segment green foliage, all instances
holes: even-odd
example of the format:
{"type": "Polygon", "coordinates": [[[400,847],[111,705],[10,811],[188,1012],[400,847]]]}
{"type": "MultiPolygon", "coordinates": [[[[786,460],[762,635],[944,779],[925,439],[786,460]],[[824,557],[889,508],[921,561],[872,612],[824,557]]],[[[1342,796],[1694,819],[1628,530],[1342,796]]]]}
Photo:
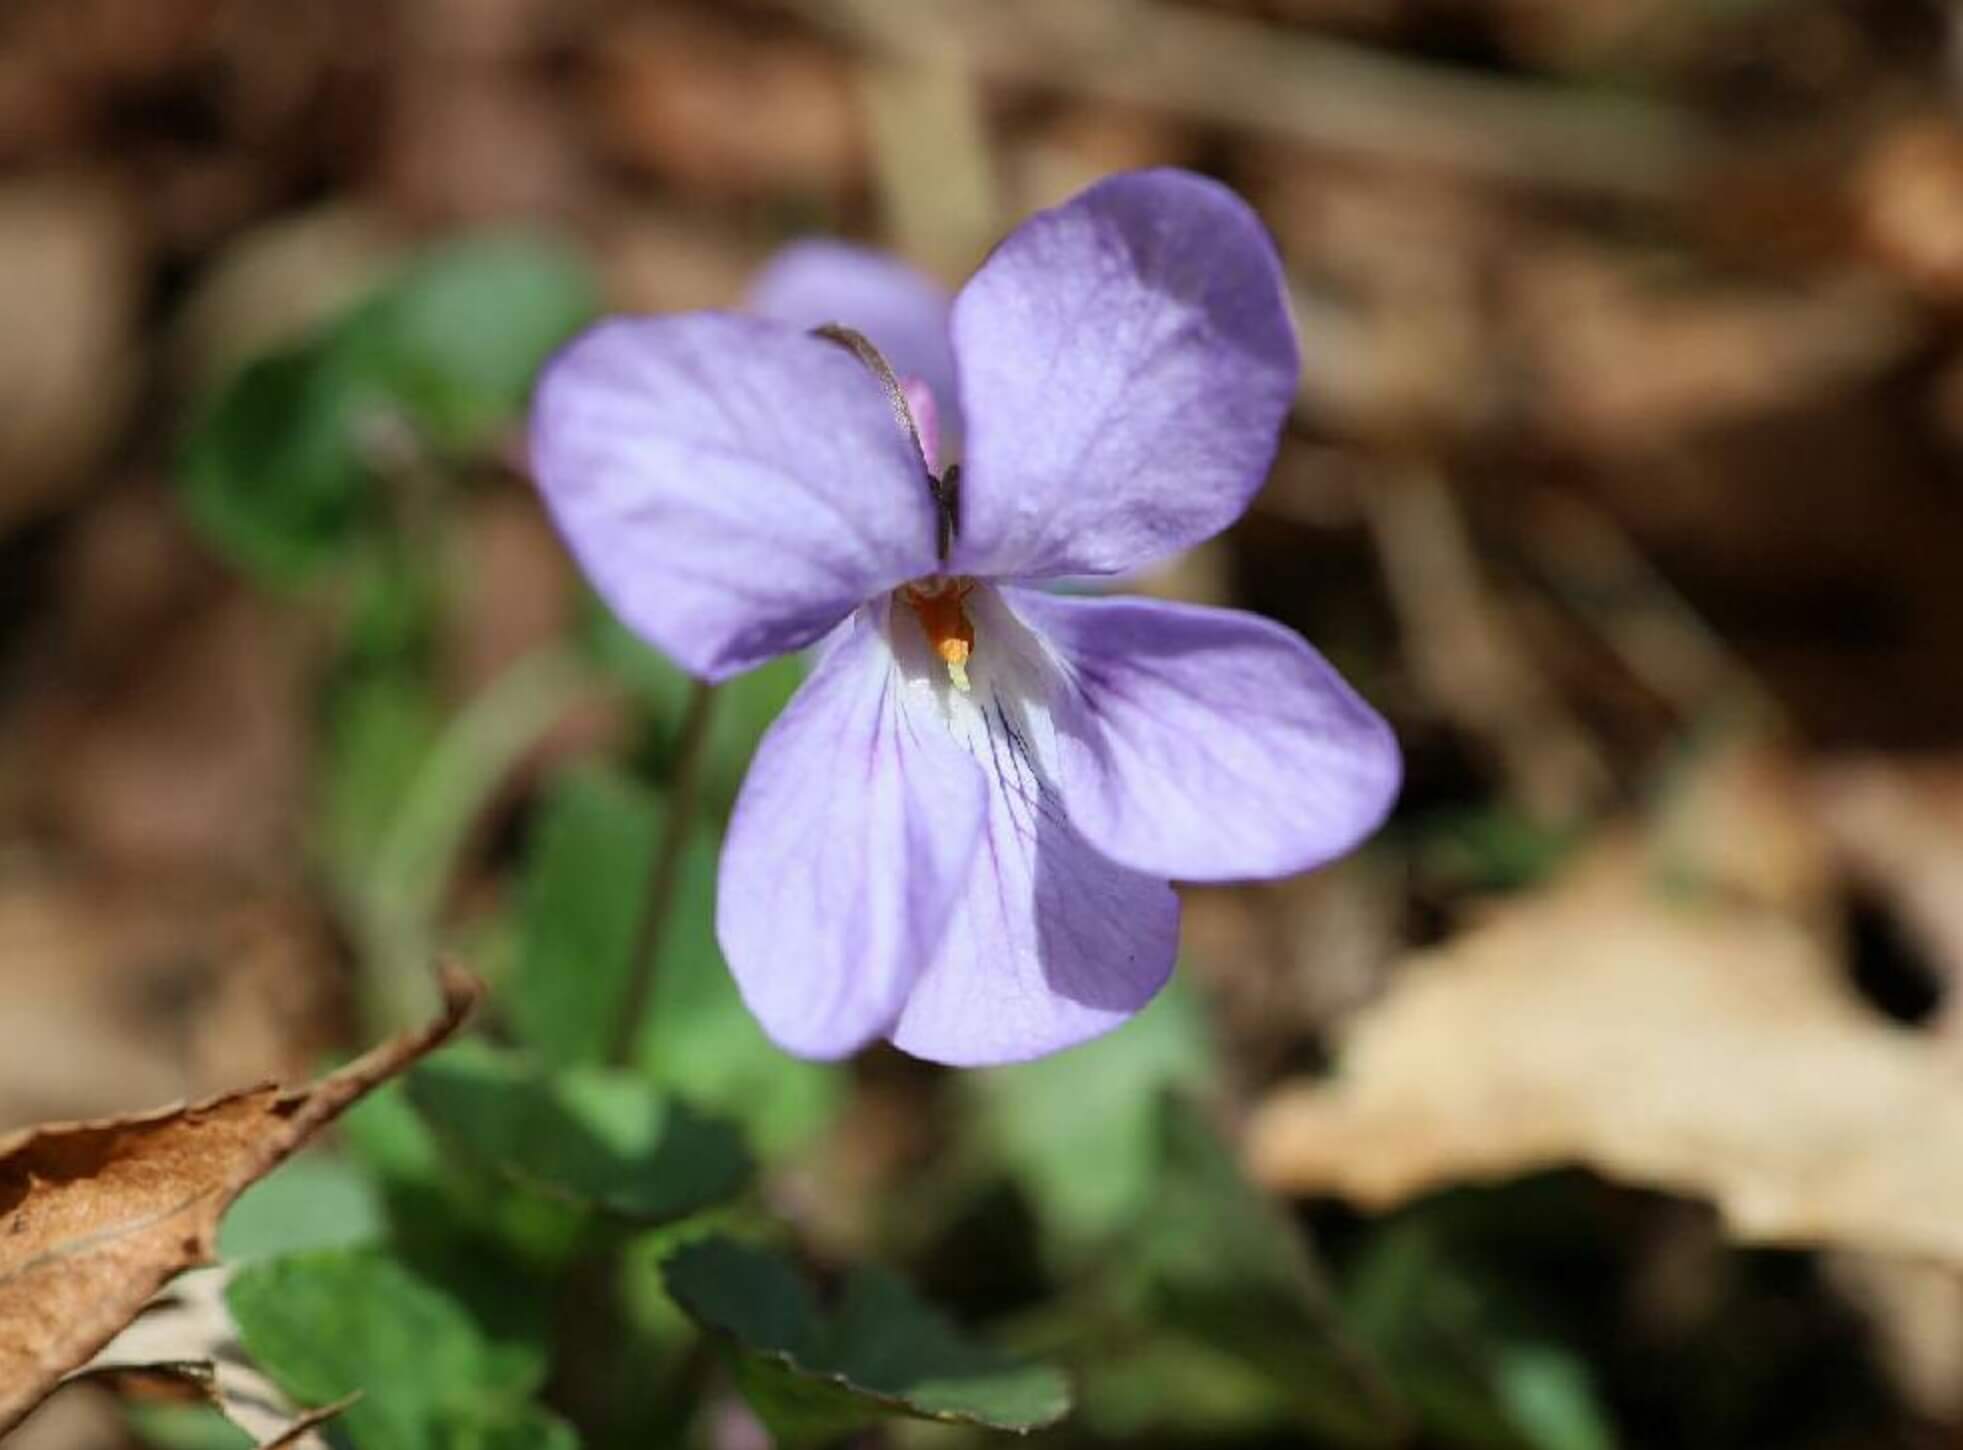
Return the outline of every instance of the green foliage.
{"type": "Polygon", "coordinates": [[[1551,1344],[1515,1343],[1502,1347],[1494,1385],[1510,1419],[1534,1450],[1611,1450],[1616,1440],[1607,1422],[1585,1364],[1574,1354],[1551,1344]]]}
{"type": "Polygon", "coordinates": [[[409,1080],[409,1096],[445,1140],[498,1174],[571,1203],[644,1225],[670,1222],[725,1201],[744,1190],[750,1176],[749,1156],[740,1136],[726,1123],[702,1116],[633,1074],[586,1067],[549,1071],[519,1056],[468,1042],[415,1069],[409,1080]]]}
{"type": "MultiPolygon", "coordinates": [[[[545,1059],[562,1064],[601,1062],[616,1032],[637,947],[652,856],[664,822],[660,797],[612,767],[587,766],[563,772],[550,786],[526,861],[521,892],[518,964],[503,996],[515,1030],[545,1059]]],[[[789,1058],[766,1039],[740,1000],[716,942],[713,917],[716,849],[713,836],[702,830],[685,845],[674,905],[658,936],[650,1008],[637,1036],[636,1061],[643,1075],[696,1105],[743,1123],[766,1158],[806,1144],[830,1123],[843,1085],[838,1069],[789,1058]]]]}
{"type": "Polygon", "coordinates": [[[947,1421],[1024,1432],[1057,1422],[1069,1409],[1069,1388],[1058,1370],[1017,1361],[968,1339],[889,1273],[862,1269],[848,1280],[835,1310],[824,1315],[797,1269],[775,1252],[716,1238],[686,1245],[667,1261],[667,1284],[678,1302],[704,1328],[725,1337],[736,1353],[740,1385],[781,1445],[822,1445],[895,1415],[947,1421]]]}
{"type": "Polygon", "coordinates": [[[1525,1450],[1608,1450],[1616,1441],[1583,1359],[1553,1337],[1557,1326],[1541,1322],[1524,1275],[1493,1272],[1510,1251],[1504,1240],[1518,1236],[1542,1260],[1556,1252],[1558,1224],[1545,1223],[1544,1214],[1561,1211],[1547,1185],[1531,1185],[1479,1195],[1447,1195],[1415,1205],[1377,1228],[1347,1275],[1343,1296],[1347,1318],[1387,1371],[1418,1419],[1448,1443],[1525,1450]]]}
{"type": "Polygon", "coordinates": [[[229,1421],[216,1409],[205,1405],[145,1404],[139,1402],[128,1406],[127,1416],[132,1429],[143,1442],[157,1450],[253,1450],[252,1438],[229,1421]]]}
{"type": "Polygon", "coordinates": [[[1185,1095],[1167,1092],[1156,1104],[1157,1137],[1161,1155],[1154,1207],[1129,1235],[1127,1261],[1138,1276],[1156,1320],[1235,1359],[1267,1380],[1305,1425],[1334,1446],[1391,1445],[1409,1436],[1403,1412],[1380,1370],[1353,1335],[1306,1252],[1304,1237],[1271,1200],[1246,1181],[1223,1140],[1185,1095]]]}
{"type": "Polygon", "coordinates": [[[413,421],[425,442],[452,453],[482,448],[522,409],[536,373],[552,351],[600,310],[596,283],[585,262],[562,247],[533,235],[485,236],[451,243],[427,254],[342,323],[334,334],[362,376],[369,378],[413,421]]]}
{"type": "Polygon", "coordinates": [[[584,261],[561,247],[537,238],[510,236],[466,240],[432,251],[361,305],[300,343],[246,365],[201,411],[183,442],[179,467],[189,517],[226,557],[269,584],[293,584],[307,577],[381,523],[390,510],[384,475],[414,471],[425,456],[458,456],[487,448],[519,412],[532,378],[549,353],[598,310],[597,291],[584,261]]]}
{"type": "MultiPolygon", "coordinates": [[[[510,952],[489,1016],[511,1045],[452,1048],[348,1115],[345,1158],[303,1158],[243,1198],[224,1228],[224,1255],[245,1265],[232,1294],[248,1351],[303,1402],[366,1394],[329,1438],[359,1450],[572,1445],[573,1431],[537,1403],[549,1373],[553,1403],[602,1444],[675,1444],[701,1418],[704,1332],[728,1349],[738,1384],[782,1445],[815,1447],[893,1419],[1022,1432],[1055,1423],[1072,1400],[1060,1372],[973,1342],[888,1272],[854,1268],[824,1306],[788,1257],[718,1235],[770,1232],[765,1203],[803,1203],[828,1256],[855,1233],[920,1246],[922,1220],[985,1234],[988,1275],[952,1273],[930,1252],[917,1265],[961,1315],[999,1321],[1015,1349],[1071,1361],[1091,1434],[1105,1438],[1300,1437],[1344,1450],[1417,1442],[1508,1450],[1612,1450],[1617,1437],[1569,1326],[1537,1316],[1532,1293],[1428,1209],[1352,1227],[1321,1266],[1302,1221],[1246,1181],[1208,1109],[1227,1078],[1196,994],[1177,983],[1136,1020],[1098,1042],[1035,1063],[962,1075],[908,1126],[952,1140],[918,1177],[878,1175],[876,1206],[817,1202],[838,1181],[814,1155],[846,1102],[851,1070],[787,1058],[745,1010],[714,938],[718,833],[758,743],[805,677],[799,659],[781,660],[718,687],[699,770],[706,818],[680,845],[678,889],[662,922],[646,923],[648,883],[669,822],[665,791],[693,683],[591,601],[574,638],[454,712],[439,690],[447,499],[456,471],[511,437],[537,365],[595,309],[586,268],[551,245],[504,237],[436,250],[315,336],[246,367],[207,407],[183,445],[185,504],[209,540],[264,581],[288,586],[330,571],[338,656],[322,690],[314,843],[384,1021],[403,1015],[376,981],[410,983],[445,936],[454,867],[506,846],[482,825],[536,739],[599,674],[622,684],[638,725],[632,768],[585,760],[530,783],[514,867],[469,899],[510,952]],[[631,981],[652,940],[652,989],[643,1020],[624,1023],[631,981]]],[[[1525,885],[1551,870],[1571,841],[1497,808],[1421,823],[1415,843],[1419,876],[1440,893],[1525,885]]],[[[197,1415],[146,1417],[145,1432],[196,1450],[237,1442],[229,1428],[197,1415]]],[[[932,1247],[973,1255],[972,1238],[932,1247]]]]}
{"type": "Polygon", "coordinates": [[[1497,805],[1473,809],[1438,812],[1414,824],[1418,868],[1432,889],[1445,892],[1522,890],[1552,875],[1565,862],[1581,840],[1579,829],[1547,826],[1514,807],[1497,805]]]}
{"type": "Polygon", "coordinates": [[[221,1258],[232,1260],[265,1257],[316,1248],[351,1246],[380,1238],[386,1229],[382,1205],[373,1181],[348,1159],[321,1154],[310,1154],[294,1159],[250,1188],[234,1202],[222,1222],[219,1243],[221,1258]]]}
{"type": "Polygon", "coordinates": [[[354,1156],[374,1182],[385,1207],[390,1250],[465,1304],[479,1323],[507,1350],[544,1365],[552,1349],[554,1281],[576,1261],[588,1236],[588,1213],[537,1192],[521,1190],[496,1171],[446,1149],[410,1101],[399,1080],[372,1093],[342,1118],[342,1132],[354,1156]]]}
{"type": "Polygon", "coordinates": [[[370,472],[361,447],[362,419],[379,404],[370,385],[350,370],[336,348],[316,341],[249,363],[203,412],[184,443],[179,465],[189,518],[235,564],[272,583],[303,578],[349,542],[370,505],[370,472]]]}
{"type": "Polygon", "coordinates": [[[716,941],[714,926],[716,843],[706,832],[697,834],[685,849],[675,907],[662,933],[648,1013],[641,1024],[635,1059],[644,1074],[696,1103],[744,1123],[761,1153],[773,1159],[810,1145],[832,1124],[843,1101],[847,1075],[837,1066],[792,1058],[768,1040],[744,1005],[716,941]]]}
{"type": "Polygon", "coordinates": [[[547,792],[531,834],[520,889],[517,969],[502,994],[503,1008],[520,1037],[548,1061],[563,1065],[603,1062],[611,1047],[631,976],[661,819],[655,796],[616,769],[592,765],[561,773],[547,792]]]}
{"type": "MultiPolygon", "coordinates": [[[[724,810],[732,802],[758,742],[805,678],[805,663],[796,655],[781,657],[718,685],[703,755],[702,777],[708,799],[724,810]]],[[[656,726],[658,754],[666,764],[694,682],[683,670],[633,635],[596,599],[590,599],[583,632],[587,646],[599,667],[622,684],[643,706],[656,726]]]]}
{"type": "Polygon", "coordinates": [[[386,837],[402,801],[442,730],[442,711],[434,690],[415,672],[398,668],[365,672],[343,682],[328,697],[315,817],[316,848],[343,890],[355,890],[367,874],[378,843],[386,837]]]}
{"type": "Polygon", "coordinates": [[[570,1427],[531,1401],[539,1385],[538,1368],[494,1345],[457,1301],[376,1250],[346,1249],[317,1251],[248,1265],[228,1288],[228,1302],[247,1353],[300,1403],[313,1407],[358,1391],[360,1396],[330,1433],[366,1450],[570,1450],[578,1441],[570,1427]]]}
{"type": "Polygon", "coordinates": [[[1473,1286],[1435,1233],[1400,1222],[1366,1236],[1339,1294],[1311,1256],[1302,1226],[1247,1180],[1197,1098],[1220,1079],[1201,1014],[1191,993],[1175,986],[1132,1024],[1084,1048],[1025,1065],[965,1077],[975,1142],[1017,1183],[1034,1213],[1046,1257],[1077,1285],[1078,1301],[1037,1312],[1042,1340],[1068,1348],[1078,1361],[1089,1422],[1107,1435],[1252,1433],[1292,1423],[1320,1444],[1361,1449],[1407,1442],[1418,1427],[1442,1444],[1536,1450],[1602,1450],[1614,1442],[1581,1360],[1551,1339],[1487,1317],[1512,1297],[1503,1284],[1473,1286]]]}
{"type": "Polygon", "coordinates": [[[1029,1195],[1053,1257],[1071,1266],[1082,1296],[1072,1315],[1041,1314],[1045,1340],[1067,1346],[1078,1359],[1088,1413],[1097,1428],[1119,1436],[1170,1430],[1203,1435],[1268,1430],[1292,1422],[1331,1447],[1384,1447],[1408,1438],[1410,1415],[1320,1277],[1300,1230],[1274,1202],[1248,1182],[1192,1092],[1215,1072],[1193,1003],[1176,999],[1127,1045],[1127,1029],[1097,1044],[1106,1083],[1128,1090],[1101,1094],[1066,1070],[1067,1056],[1003,1073],[1018,1083],[1013,1098],[988,1089],[992,1137],[1029,1195]],[[1070,1144],[1083,1142],[1082,1172],[1123,1176],[1124,1193],[1098,1197],[1071,1181],[1070,1144]]]}
{"type": "Polygon", "coordinates": [[[1168,1087],[1204,1088],[1214,1067],[1205,1025],[1190,990],[1176,980],[1139,1016],[1111,1034],[1075,1050],[1025,1064],[976,1072],[963,1080],[972,1097],[978,1139],[1015,1178],[1041,1215],[1047,1243],[1066,1265],[1079,1259],[1149,1211],[1158,1191],[1161,1150],[1159,1123],[1161,1093],[1168,1087]]]}

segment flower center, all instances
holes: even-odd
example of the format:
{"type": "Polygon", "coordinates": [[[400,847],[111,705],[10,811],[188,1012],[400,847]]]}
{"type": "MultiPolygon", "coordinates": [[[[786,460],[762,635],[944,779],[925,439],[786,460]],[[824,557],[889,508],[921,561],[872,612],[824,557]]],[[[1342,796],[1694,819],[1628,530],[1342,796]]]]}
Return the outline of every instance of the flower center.
{"type": "Polygon", "coordinates": [[[964,608],[964,602],[975,586],[973,579],[948,576],[932,576],[901,586],[896,592],[897,597],[909,606],[919,621],[931,647],[947,666],[952,684],[963,693],[969,692],[970,684],[966,667],[974,648],[975,638],[973,626],[964,608]]]}

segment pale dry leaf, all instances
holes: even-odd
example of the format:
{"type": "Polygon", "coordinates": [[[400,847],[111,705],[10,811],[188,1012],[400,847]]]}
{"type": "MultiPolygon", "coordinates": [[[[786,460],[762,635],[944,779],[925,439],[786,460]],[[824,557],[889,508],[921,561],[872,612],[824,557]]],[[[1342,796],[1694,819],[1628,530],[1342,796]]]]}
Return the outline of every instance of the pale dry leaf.
{"type": "Polygon", "coordinates": [[[1623,839],[1598,849],[1545,891],[1508,906],[1452,942],[1406,961],[1391,991],[1350,1026],[1332,1079],[1283,1086],[1256,1111],[1248,1151],[1257,1177],[1279,1190],[1338,1195],[1383,1208],[1435,1188],[1579,1163],[1614,1179],[1715,1201],[1733,1237],[1754,1243],[1827,1244],[1963,1264],[1963,1078],[1947,1043],[1884,1021],[1845,986],[1832,947],[1789,915],[1731,892],[1660,883],[1647,850],[1623,839]]]}
{"type": "Polygon", "coordinates": [[[325,1444],[317,1432],[320,1426],[335,1418],[358,1401],[359,1395],[350,1395],[320,1407],[304,1412],[276,1437],[261,1444],[258,1450],[311,1450],[311,1446],[325,1444]]]}
{"type": "Polygon", "coordinates": [[[1963,762],[1951,757],[1914,760],[1876,757],[1835,763],[1820,771],[1818,799],[1824,825],[1846,870],[1879,896],[1900,920],[1917,947],[1946,978],[1949,1022],[1955,1023],[1958,997],[1963,997],[1963,762]]]}
{"type": "Polygon", "coordinates": [[[1743,728],[1727,738],[1708,742],[1654,803],[1647,829],[1656,865],[1666,876],[1781,911],[1810,929],[1832,930],[1830,910],[1839,876],[1828,831],[1810,791],[1808,772],[1792,749],[1767,729],[1743,728]]]}
{"type": "Polygon", "coordinates": [[[135,1319],[87,1363],[68,1378],[104,1380],[113,1388],[159,1378],[180,1385],[196,1398],[210,1404],[266,1450],[278,1445],[300,1450],[326,1450],[326,1443],[314,1428],[346,1407],[350,1400],[304,1412],[245,1357],[224,1294],[230,1271],[216,1267],[184,1273],[147,1304],[135,1319]]]}
{"type": "Polygon", "coordinates": [[[453,1034],[481,994],[481,986],[464,971],[445,969],[442,1013],[426,1026],[399,1035],[311,1085],[290,1089],[265,1086],[186,1106],[102,1121],[39,1126],[0,1139],[0,1434],[19,1421],[66,1373],[89,1360],[132,1319],[158,1289],[180,1271],[212,1261],[219,1218],[238,1194],[281,1162],[371,1088],[406,1068],[453,1034]]]}

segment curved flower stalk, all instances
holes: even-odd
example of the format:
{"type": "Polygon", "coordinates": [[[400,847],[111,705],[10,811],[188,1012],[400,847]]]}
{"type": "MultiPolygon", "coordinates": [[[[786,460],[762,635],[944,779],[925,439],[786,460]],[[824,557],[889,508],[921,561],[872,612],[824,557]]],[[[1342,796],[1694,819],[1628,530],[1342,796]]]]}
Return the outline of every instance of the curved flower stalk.
{"type": "Polygon", "coordinates": [[[1265,478],[1297,380],[1299,360],[1273,246],[1245,203],[1211,180],[1167,169],[1112,177],[1010,234],[952,301],[895,263],[819,243],[791,250],[761,280],[756,315],[708,313],[604,321],[569,346],[548,369],[536,398],[532,460],[549,508],[592,582],[628,625],[703,679],[722,679],[784,652],[822,644],[813,673],[762,742],[737,802],[720,865],[718,935],[746,1001],[774,1040],[801,1056],[841,1057],[882,1036],[920,1057],[967,1066],[1027,1059],[1097,1036],[1137,1011],[1166,983],[1177,947],[1178,903],[1169,883],[1271,877],[1307,870],[1351,849],[1381,822],[1397,789],[1400,757],[1387,727],[1304,641],[1274,623],[1235,611],[1044,592],[1043,580],[1133,570],[1207,538],[1236,519],[1265,478]]]}

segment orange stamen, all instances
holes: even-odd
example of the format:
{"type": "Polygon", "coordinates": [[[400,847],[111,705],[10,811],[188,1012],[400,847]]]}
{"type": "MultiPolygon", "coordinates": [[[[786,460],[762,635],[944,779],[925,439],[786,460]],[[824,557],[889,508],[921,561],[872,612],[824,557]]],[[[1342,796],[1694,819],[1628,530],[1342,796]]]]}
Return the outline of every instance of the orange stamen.
{"type": "Polygon", "coordinates": [[[933,649],[947,666],[954,686],[964,692],[969,688],[966,666],[976,642],[973,627],[962,604],[973,587],[972,581],[936,579],[902,587],[899,593],[917,617],[933,649]]]}

